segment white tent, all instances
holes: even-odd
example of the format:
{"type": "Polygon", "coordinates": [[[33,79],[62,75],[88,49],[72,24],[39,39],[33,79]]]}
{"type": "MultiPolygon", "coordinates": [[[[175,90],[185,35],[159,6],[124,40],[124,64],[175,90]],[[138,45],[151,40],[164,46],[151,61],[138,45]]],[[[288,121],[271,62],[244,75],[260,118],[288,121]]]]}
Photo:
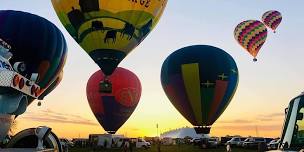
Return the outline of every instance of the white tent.
{"type": "MultiPolygon", "coordinates": [[[[204,136],[201,134],[197,134],[194,129],[195,128],[184,127],[186,128],[181,128],[165,132],[166,133],[161,134],[161,138],[183,138],[187,137],[196,138],[201,138],[204,136]]],[[[209,137],[207,134],[207,138],[209,137]]]]}

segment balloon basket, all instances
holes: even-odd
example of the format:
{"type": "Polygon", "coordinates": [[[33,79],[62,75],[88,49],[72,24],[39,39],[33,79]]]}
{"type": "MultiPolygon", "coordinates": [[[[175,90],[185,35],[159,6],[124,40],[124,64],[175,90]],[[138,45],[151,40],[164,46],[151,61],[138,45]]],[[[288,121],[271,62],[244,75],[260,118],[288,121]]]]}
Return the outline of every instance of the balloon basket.
{"type": "Polygon", "coordinates": [[[116,132],[117,131],[107,131],[108,134],[114,135],[116,132]]]}
{"type": "Polygon", "coordinates": [[[253,62],[257,62],[257,59],[255,58],[254,57],[253,62]]]}
{"type": "Polygon", "coordinates": [[[212,128],[208,126],[198,126],[194,127],[194,128],[197,134],[210,134],[210,129],[212,128]]]}
{"type": "Polygon", "coordinates": [[[112,93],[112,83],[108,80],[103,80],[105,81],[101,81],[99,85],[99,92],[102,93],[112,93]]]}

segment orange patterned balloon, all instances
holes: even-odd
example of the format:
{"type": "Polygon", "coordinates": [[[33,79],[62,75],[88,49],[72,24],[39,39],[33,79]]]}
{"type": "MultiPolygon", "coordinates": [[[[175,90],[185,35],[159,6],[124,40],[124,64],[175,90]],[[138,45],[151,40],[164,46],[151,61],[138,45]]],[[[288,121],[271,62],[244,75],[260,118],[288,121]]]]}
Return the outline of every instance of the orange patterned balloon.
{"type": "Polygon", "coordinates": [[[254,58],[254,61],[258,61],[257,60],[256,58],[259,51],[265,42],[267,37],[267,29],[265,25],[261,22],[257,20],[246,20],[248,21],[244,21],[237,25],[236,29],[235,27],[234,36],[235,38],[241,46],[247,50],[254,58]]]}

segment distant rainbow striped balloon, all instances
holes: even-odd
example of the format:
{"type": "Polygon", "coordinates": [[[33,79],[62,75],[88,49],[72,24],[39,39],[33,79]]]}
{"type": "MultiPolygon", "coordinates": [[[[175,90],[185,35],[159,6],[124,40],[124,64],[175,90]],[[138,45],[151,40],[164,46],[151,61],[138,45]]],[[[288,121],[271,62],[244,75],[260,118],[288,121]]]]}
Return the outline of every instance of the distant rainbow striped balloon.
{"type": "Polygon", "coordinates": [[[269,11],[267,11],[267,12],[263,14],[262,19],[263,23],[268,27],[271,28],[275,33],[276,28],[278,27],[282,20],[282,16],[280,12],[273,10],[269,11]]]}
{"type": "Polygon", "coordinates": [[[259,51],[265,42],[267,37],[267,29],[265,25],[261,22],[257,20],[246,20],[248,21],[244,21],[237,25],[236,29],[235,27],[234,36],[235,38],[241,46],[247,50],[254,58],[254,61],[257,61],[256,57],[259,51]]]}

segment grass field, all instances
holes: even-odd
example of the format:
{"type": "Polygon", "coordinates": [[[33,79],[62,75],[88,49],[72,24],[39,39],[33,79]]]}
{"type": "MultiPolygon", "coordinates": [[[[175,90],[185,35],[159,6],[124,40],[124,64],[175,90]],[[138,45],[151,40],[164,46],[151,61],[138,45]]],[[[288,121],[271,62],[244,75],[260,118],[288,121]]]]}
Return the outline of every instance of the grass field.
{"type": "MultiPolygon", "coordinates": [[[[226,152],[226,151],[225,147],[220,147],[216,149],[215,148],[211,149],[200,149],[199,147],[190,145],[183,145],[179,146],[162,146],[161,148],[161,152],[226,152]]],[[[74,149],[70,149],[69,152],[93,152],[93,149],[87,148],[72,148],[74,149]]],[[[146,150],[144,149],[134,149],[133,152],[157,152],[157,150],[156,146],[152,146],[151,148],[146,150]]],[[[108,150],[104,149],[99,149],[94,151],[95,152],[123,152],[123,150],[121,149],[112,149],[108,150]]],[[[232,148],[232,151],[235,152],[255,152],[258,150],[250,150],[239,148],[232,148]]]]}

